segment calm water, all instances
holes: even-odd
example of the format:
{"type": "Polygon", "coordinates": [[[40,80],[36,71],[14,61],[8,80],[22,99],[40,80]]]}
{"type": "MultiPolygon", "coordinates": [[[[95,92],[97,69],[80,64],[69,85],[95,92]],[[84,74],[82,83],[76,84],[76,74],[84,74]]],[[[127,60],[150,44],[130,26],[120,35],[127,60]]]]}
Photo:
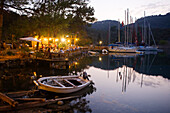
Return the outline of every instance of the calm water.
{"type": "MultiPolygon", "coordinates": [[[[83,95],[79,99],[71,101],[69,105],[72,107],[65,111],[68,112],[82,112],[105,113],[153,113],[170,113],[170,57],[163,53],[157,54],[153,53],[144,55],[128,54],[112,54],[114,53],[108,55],[90,56],[76,59],[78,63],[72,62],[70,68],[68,71],[60,70],[50,69],[48,65],[32,66],[28,68],[12,69],[2,69],[6,71],[5,72],[1,70],[1,75],[8,74],[8,77],[1,77],[0,82],[0,88],[1,92],[15,91],[22,90],[26,90],[34,88],[34,84],[30,78],[32,72],[36,71],[38,75],[48,76],[55,75],[59,75],[78,74],[84,70],[91,75],[91,79],[94,81],[95,85],[86,88],[79,92],[72,94],[75,95],[83,95]]],[[[45,108],[35,108],[43,111],[43,109],[50,109],[47,107],[45,108]]],[[[49,108],[53,111],[56,110],[54,106],[49,108]]]]}

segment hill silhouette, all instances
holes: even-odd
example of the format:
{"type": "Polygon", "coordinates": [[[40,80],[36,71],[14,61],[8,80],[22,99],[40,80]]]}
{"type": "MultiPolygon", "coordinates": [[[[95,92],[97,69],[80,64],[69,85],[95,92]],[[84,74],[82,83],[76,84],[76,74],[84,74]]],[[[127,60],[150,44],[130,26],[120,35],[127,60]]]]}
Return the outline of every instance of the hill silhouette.
{"type": "MultiPolygon", "coordinates": [[[[150,23],[151,27],[154,28],[165,29],[170,28],[170,13],[165,14],[167,15],[158,15],[145,17],[145,20],[150,23]]],[[[137,23],[141,26],[143,24],[144,18],[141,18],[137,20],[137,23]]]]}
{"type": "MultiPolygon", "coordinates": [[[[119,21],[111,20],[104,20],[102,21],[98,21],[90,25],[92,26],[88,28],[87,29],[89,37],[92,37],[93,41],[97,43],[94,44],[98,44],[99,40],[102,40],[106,46],[108,43],[109,23],[110,25],[110,42],[113,43],[117,41],[118,22],[119,21]]],[[[158,45],[161,42],[159,41],[166,40],[166,41],[170,40],[170,13],[165,14],[167,15],[157,15],[149,16],[145,17],[146,22],[150,24],[151,28],[152,31],[155,39],[158,45]]],[[[144,22],[144,18],[141,18],[137,20],[138,27],[142,27],[142,26],[144,22]]],[[[120,29],[122,38],[124,37],[124,28],[122,28],[120,29]]],[[[133,25],[132,23],[131,25],[133,25]]]]}

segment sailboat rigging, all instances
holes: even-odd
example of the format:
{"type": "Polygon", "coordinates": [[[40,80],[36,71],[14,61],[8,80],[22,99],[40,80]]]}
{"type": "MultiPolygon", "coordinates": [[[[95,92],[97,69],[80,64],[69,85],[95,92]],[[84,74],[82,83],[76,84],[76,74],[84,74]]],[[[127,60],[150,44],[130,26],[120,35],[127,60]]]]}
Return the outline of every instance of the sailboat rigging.
{"type": "MultiPolygon", "coordinates": [[[[124,26],[125,38],[124,45],[120,44],[121,43],[117,44],[118,43],[114,44],[110,44],[108,49],[109,49],[110,52],[114,52],[125,53],[143,53],[141,51],[137,51],[139,50],[134,46],[132,46],[128,44],[129,38],[129,9],[127,9],[127,12],[125,9],[125,24],[126,26],[124,26]],[[127,25],[126,24],[127,22],[127,25]]],[[[118,32],[118,39],[120,37],[119,34],[119,29],[118,32]]],[[[120,28],[119,26],[118,29],[120,28]]]]}

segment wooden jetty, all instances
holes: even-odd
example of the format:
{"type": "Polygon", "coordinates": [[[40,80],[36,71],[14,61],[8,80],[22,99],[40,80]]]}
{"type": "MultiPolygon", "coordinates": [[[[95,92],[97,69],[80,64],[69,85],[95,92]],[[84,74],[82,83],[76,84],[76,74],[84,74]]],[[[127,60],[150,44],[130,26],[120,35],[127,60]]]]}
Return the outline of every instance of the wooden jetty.
{"type": "MultiPolygon", "coordinates": [[[[0,93],[0,99],[6,102],[12,106],[13,107],[17,107],[15,106],[19,103],[18,102],[9,97],[2,93],[0,93]]],[[[1,109],[1,108],[0,107],[0,109],[1,109]]]]}
{"type": "Polygon", "coordinates": [[[39,56],[37,53],[32,53],[28,54],[30,53],[24,54],[20,53],[20,55],[9,56],[5,55],[7,56],[0,56],[0,62],[1,66],[9,68],[24,67],[29,66],[35,63],[37,64],[39,63],[41,64],[50,63],[48,64],[50,68],[57,69],[64,69],[68,70],[69,68],[69,61],[72,61],[73,58],[83,54],[87,54],[86,53],[88,50],[88,48],[84,48],[86,49],[82,49],[71,51],[67,51],[64,53],[52,53],[48,54],[44,52],[40,52],[39,56]]]}
{"type": "Polygon", "coordinates": [[[0,106],[0,112],[2,112],[14,110],[18,110],[30,108],[43,106],[56,103],[56,102],[65,100],[74,99],[79,97],[81,96],[72,96],[60,98],[52,99],[48,99],[48,100],[45,98],[22,98],[19,96],[24,95],[27,93],[29,93],[37,91],[38,90],[34,90],[32,91],[25,91],[15,92],[5,93],[7,94],[0,93],[0,99],[5,102],[9,104],[10,105],[6,105],[0,106]],[[11,97],[10,97],[6,95],[10,95],[11,97]],[[22,101],[21,103],[18,101],[22,101]],[[12,96],[14,98],[11,98],[12,96]]]}

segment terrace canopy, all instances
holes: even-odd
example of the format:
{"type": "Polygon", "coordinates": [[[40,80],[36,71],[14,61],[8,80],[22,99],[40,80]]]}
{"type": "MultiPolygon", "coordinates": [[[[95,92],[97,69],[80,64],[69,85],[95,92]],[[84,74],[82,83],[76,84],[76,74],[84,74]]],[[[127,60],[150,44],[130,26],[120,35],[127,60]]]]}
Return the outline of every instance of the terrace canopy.
{"type": "Polygon", "coordinates": [[[30,41],[41,42],[41,41],[32,37],[26,37],[24,38],[20,38],[20,40],[30,41]]]}

